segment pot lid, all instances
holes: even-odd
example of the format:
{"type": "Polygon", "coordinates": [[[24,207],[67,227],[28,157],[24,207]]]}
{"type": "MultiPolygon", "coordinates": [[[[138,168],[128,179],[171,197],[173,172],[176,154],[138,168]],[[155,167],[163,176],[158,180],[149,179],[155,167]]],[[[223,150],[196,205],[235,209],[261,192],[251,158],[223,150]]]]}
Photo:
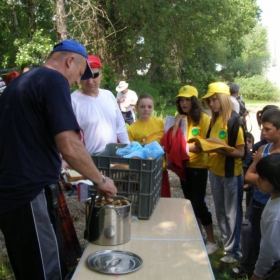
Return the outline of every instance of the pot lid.
{"type": "Polygon", "coordinates": [[[143,262],[142,258],[135,254],[130,252],[118,250],[101,250],[103,251],[98,251],[88,256],[87,260],[87,264],[89,268],[94,270],[98,272],[109,274],[124,274],[132,272],[138,270],[142,266],[143,262]]]}

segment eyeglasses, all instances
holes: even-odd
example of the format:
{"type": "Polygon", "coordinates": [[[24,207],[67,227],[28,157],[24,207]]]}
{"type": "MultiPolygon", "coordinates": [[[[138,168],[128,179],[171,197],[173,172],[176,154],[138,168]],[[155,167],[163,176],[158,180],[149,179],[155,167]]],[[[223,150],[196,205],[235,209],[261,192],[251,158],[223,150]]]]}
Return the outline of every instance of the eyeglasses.
{"type": "Polygon", "coordinates": [[[98,76],[99,78],[100,71],[93,73],[92,78],[93,79],[97,78],[98,76]]]}

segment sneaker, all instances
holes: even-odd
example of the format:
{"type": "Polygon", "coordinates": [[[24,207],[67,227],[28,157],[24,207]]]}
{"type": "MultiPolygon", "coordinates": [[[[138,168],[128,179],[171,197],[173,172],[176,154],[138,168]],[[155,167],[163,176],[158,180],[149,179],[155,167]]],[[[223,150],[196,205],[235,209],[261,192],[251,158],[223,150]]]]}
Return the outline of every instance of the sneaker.
{"type": "Polygon", "coordinates": [[[204,244],[208,243],[207,242],[207,238],[206,233],[205,235],[202,231],[201,233],[204,244]]]}
{"type": "Polygon", "coordinates": [[[237,278],[249,278],[249,274],[239,267],[236,267],[232,269],[232,274],[237,278]]]}
{"type": "Polygon", "coordinates": [[[238,260],[233,257],[229,255],[228,255],[224,256],[224,257],[220,259],[220,261],[227,264],[231,264],[237,262],[237,261],[238,260]]]}
{"type": "Polygon", "coordinates": [[[74,189],[71,191],[70,192],[68,195],[69,196],[76,196],[78,193],[76,189],[74,189]]]}
{"type": "Polygon", "coordinates": [[[212,254],[220,248],[218,247],[217,243],[206,242],[206,250],[208,255],[211,255],[212,254]]]}

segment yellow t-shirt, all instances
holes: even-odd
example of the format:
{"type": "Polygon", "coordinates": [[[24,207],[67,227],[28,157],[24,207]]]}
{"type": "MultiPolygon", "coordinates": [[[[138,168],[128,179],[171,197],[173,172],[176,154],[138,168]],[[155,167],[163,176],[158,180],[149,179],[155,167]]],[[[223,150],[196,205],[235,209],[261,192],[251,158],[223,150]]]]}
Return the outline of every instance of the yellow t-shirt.
{"type": "MultiPolygon", "coordinates": [[[[226,156],[224,155],[219,154],[215,153],[209,153],[208,164],[207,164],[210,171],[219,176],[224,177],[225,177],[225,162],[226,156]]],[[[228,144],[228,129],[227,125],[224,125],[222,120],[222,116],[219,116],[216,121],[210,132],[210,137],[212,137],[216,138],[225,143],[228,144]]],[[[242,174],[243,173],[242,164],[242,158],[234,158],[234,176],[237,176],[242,174]]],[[[235,147],[245,145],[243,133],[243,131],[241,127],[239,127],[239,129],[236,141],[235,147]]]]}
{"type": "MultiPolygon", "coordinates": [[[[198,125],[195,126],[192,121],[191,118],[186,116],[187,120],[187,139],[185,140],[190,140],[188,139],[193,138],[205,139],[209,128],[210,123],[210,119],[208,115],[207,114],[203,112],[201,115],[200,121],[199,121],[198,125]]],[[[190,152],[189,157],[190,155],[190,160],[186,162],[185,166],[191,168],[205,168],[207,167],[208,155],[207,153],[202,153],[204,152],[198,153],[194,153],[190,152]]]]}
{"type": "MultiPolygon", "coordinates": [[[[164,133],[163,131],[164,127],[164,123],[162,119],[158,118],[151,117],[149,121],[145,122],[139,121],[141,120],[137,120],[127,128],[129,139],[131,141],[136,141],[143,145],[147,144],[152,141],[146,141],[146,137],[151,134],[154,133],[162,131],[162,138],[164,133]]],[[[159,141],[158,141],[160,137],[156,136],[156,133],[155,136],[158,142],[161,142],[159,141]]],[[[152,139],[151,136],[150,139],[152,139]]]]}

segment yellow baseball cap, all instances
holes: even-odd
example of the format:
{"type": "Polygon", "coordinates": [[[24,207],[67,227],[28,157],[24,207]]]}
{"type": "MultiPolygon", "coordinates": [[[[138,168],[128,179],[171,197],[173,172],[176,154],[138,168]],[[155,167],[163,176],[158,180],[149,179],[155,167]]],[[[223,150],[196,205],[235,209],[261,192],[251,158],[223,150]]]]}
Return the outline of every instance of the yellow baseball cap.
{"type": "Polygon", "coordinates": [[[208,85],[208,88],[207,93],[200,99],[202,100],[206,99],[210,97],[215,94],[225,94],[230,95],[230,93],[229,86],[226,84],[222,82],[216,82],[208,85]]]}
{"type": "Polygon", "coordinates": [[[178,95],[174,98],[181,97],[189,98],[193,96],[198,97],[198,92],[196,88],[192,86],[186,85],[184,86],[179,89],[179,92],[178,95]]]}

